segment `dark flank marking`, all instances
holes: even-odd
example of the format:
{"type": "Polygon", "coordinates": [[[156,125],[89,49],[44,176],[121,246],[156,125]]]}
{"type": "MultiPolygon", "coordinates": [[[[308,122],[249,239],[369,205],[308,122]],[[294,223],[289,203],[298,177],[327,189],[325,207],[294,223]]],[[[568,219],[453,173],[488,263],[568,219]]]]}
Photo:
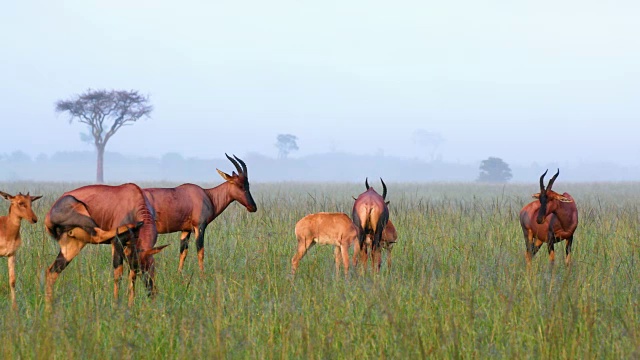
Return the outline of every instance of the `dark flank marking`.
{"type": "Polygon", "coordinates": [[[198,238],[196,240],[196,248],[199,252],[204,246],[204,228],[201,228],[199,234],[198,238]]]}
{"type": "Polygon", "coordinates": [[[183,240],[180,241],[180,254],[181,254],[188,249],[189,239],[189,237],[188,237],[183,240]]]}
{"type": "Polygon", "coordinates": [[[116,269],[123,265],[123,261],[124,249],[122,245],[118,240],[114,241],[114,251],[113,258],[112,260],[113,268],[116,269]]]}

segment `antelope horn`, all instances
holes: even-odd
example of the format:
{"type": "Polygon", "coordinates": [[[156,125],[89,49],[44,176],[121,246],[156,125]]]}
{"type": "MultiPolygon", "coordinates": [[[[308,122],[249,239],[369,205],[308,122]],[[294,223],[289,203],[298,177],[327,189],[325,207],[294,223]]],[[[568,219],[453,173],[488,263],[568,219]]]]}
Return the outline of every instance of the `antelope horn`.
{"type": "Polygon", "coordinates": [[[383,193],[382,195],[384,201],[386,199],[387,189],[386,185],[382,179],[381,177],[380,179],[382,183],[383,189],[383,193]]]}
{"type": "Polygon", "coordinates": [[[368,182],[368,178],[366,178],[365,181],[365,185],[367,190],[370,188],[368,182]]]}
{"type": "Polygon", "coordinates": [[[248,177],[247,173],[247,169],[246,165],[243,160],[234,155],[233,155],[235,159],[239,162],[242,167],[242,174],[246,177],[248,177]]]}
{"type": "Polygon", "coordinates": [[[559,168],[554,176],[553,176],[549,182],[548,187],[547,185],[547,190],[551,190],[554,182],[558,176],[559,174],[559,168]]]}
{"type": "Polygon", "coordinates": [[[541,175],[540,180],[540,191],[541,193],[545,192],[544,183],[544,178],[546,175],[548,171],[548,169],[541,175]]]}
{"type": "Polygon", "coordinates": [[[353,200],[357,201],[357,198],[353,196],[352,195],[353,200]]]}
{"type": "Polygon", "coordinates": [[[242,174],[242,171],[240,166],[237,161],[236,161],[228,155],[225,152],[225,156],[229,159],[228,160],[232,162],[236,169],[239,174],[242,174]]]}

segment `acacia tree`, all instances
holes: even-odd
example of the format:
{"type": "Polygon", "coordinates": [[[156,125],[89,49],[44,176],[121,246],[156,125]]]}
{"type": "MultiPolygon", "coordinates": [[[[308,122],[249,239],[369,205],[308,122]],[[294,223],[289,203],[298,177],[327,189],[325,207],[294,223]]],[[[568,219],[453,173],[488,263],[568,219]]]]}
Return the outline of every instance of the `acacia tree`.
{"type": "Polygon", "coordinates": [[[287,158],[288,154],[292,151],[298,150],[297,139],[296,135],[288,134],[278,134],[277,137],[277,143],[275,144],[278,149],[278,157],[283,159],[287,158]]]}
{"type": "Polygon", "coordinates": [[[140,94],[135,90],[128,91],[120,90],[93,90],[89,89],[85,93],[75,96],[71,99],[57,101],[55,109],[57,113],[66,112],[70,115],[69,120],[70,124],[74,119],[89,126],[90,133],[97,151],[97,173],[96,180],[99,184],[104,182],[103,164],[105,147],[110,138],[123,126],[131,125],[143,117],[149,117],[153,109],[149,102],[149,97],[140,94]]]}
{"type": "Polygon", "coordinates": [[[512,177],[511,169],[508,164],[504,162],[501,158],[494,157],[490,157],[487,159],[482,161],[480,167],[479,167],[481,171],[477,180],[479,182],[490,182],[501,183],[508,182],[512,177]]]}

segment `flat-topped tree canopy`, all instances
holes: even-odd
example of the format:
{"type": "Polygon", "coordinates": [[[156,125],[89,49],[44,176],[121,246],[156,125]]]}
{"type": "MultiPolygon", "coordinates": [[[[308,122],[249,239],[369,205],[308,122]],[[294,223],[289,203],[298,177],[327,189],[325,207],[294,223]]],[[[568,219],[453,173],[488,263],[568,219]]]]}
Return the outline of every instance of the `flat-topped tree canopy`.
{"type": "Polygon", "coordinates": [[[104,182],[103,163],[105,147],[110,138],[123,126],[131,125],[143,117],[149,117],[153,109],[148,96],[141,95],[137,90],[96,90],[88,89],[88,90],[67,100],[60,100],[56,102],[55,110],[59,113],[64,112],[68,113],[70,123],[75,120],[88,125],[97,151],[97,174],[96,181],[100,183],[104,182]]]}

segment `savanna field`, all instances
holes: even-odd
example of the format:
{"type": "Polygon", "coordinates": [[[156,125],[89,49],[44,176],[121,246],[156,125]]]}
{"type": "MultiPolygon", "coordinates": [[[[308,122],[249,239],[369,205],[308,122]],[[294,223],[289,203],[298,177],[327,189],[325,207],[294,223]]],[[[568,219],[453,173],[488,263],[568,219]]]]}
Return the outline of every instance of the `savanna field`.
{"type": "MultiPolygon", "coordinates": [[[[6,258],[0,260],[0,357],[31,359],[103,358],[126,359],[188,358],[328,359],[357,358],[488,358],[535,359],[640,358],[640,256],[640,183],[570,184],[558,181],[553,190],[571,193],[577,203],[580,223],[575,234],[571,267],[564,266],[564,243],[556,244],[556,264],[551,267],[544,244],[528,270],[524,261],[525,244],[518,218],[519,211],[539,189],[535,183],[498,185],[417,183],[387,183],[391,217],[398,231],[391,270],[384,265],[379,274],[352,268],[348,277],[335,274],[332,246],[314,246],[302,260],[295,279],[290,276],[291,260],[296,248],[294,225],[304,215],[321,211],[351,212],[354,197],[364,191],[364,184],[252,183],[251,191],[259,209],[253,215],[235,202],[207,227],[205,246],[205,275],[199,273],[193,236],[183,274],[178,273],[179,233],[158,236],[158,245],[171,244],[155,257],[158,297],[147,299],[142,282],[137,282],[137,298],[131,309],[127,305],[126,288],[128,280],[124,277],[119,301],[114,302],[110,246],[88,245],[65,269],[55,285],[53,311],[44,311],[44,271],[54,260],[60,248],[46,233],[43,223],[46,212],[63,192],[83,185],[68,183],[0,183],[0,189],[9,193],[26,192],[45,196],[32,205],[40,221],[34,225],[22,221],[23,244],[17,255],[17,312],[11,311],[6,258]]],[[[9,202],[0,202],[0,214],[7,214],[9,202]]],[[[140,186],[170,186],[175,184],[144,183],[140,186]]]]}

